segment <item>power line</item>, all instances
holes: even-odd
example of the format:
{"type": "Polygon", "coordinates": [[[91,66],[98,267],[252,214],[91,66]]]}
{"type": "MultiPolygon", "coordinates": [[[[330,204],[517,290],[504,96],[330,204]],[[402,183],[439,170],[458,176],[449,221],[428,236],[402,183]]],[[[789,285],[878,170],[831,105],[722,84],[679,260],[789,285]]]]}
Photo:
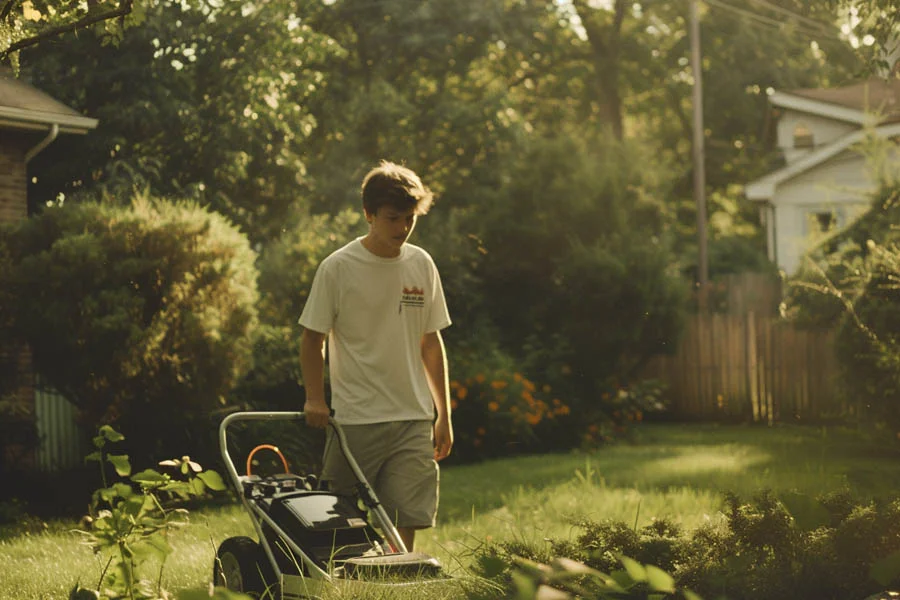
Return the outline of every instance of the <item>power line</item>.
{"type": "MultiPolygon", "coordinates": [[[[725,10],[741,16],[749,20],[749,24],[761,25],[771,29],[782,30],[784,23],[785,22],[734,6],[718,0],[703,0],[711,6],[725,10]]],[[[815,39],[824,37],[835,40],[840,40],[840,36],[823,31],[812,31],[796,24],[794,31],[811,39],[815,39]]]]}
{"type": "Polygon", "coordinates": [[[824,28],[822,33],[827,33],[827,29],[833,25],[794,12],[789,9],[773,4],[767,0],[749,0],[753,3],[764,7],[774,12],[779,13],[809,24],[818,28],[824,28]]]}

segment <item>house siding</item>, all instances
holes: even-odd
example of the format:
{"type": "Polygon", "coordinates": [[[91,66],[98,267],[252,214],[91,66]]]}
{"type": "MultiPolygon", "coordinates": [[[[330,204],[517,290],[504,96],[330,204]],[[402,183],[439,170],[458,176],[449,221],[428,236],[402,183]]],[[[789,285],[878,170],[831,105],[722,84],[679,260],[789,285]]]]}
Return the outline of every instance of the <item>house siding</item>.
{"type": "Polygon", "coordinates": [[[780,118],[777,125],[777,133],[778,145],[784,155],[786,162],[789,163],[809,153],[812,149],[794,149],[794,131],[797,125],[804,124],[813,134],[814,147],[818,148],[858,129],[857,125],[838,121],[820,116],[792,111],[786,111],[780,118]]]}
{"type": "Polygon", "coordinates": [[[815,240],[808,226],[810,214],[818,212],[834,212],[837,218],[837,224],[840,228],[867,210],[870,201],[868,196],[873,190],[872,180],[867,170],[865,158],[854,152],[846,152],[780,185],[773,200],[775,207],[775,231],[778,265],[788,273],[793,273],[800,267],[803,255],[815,240]]]}

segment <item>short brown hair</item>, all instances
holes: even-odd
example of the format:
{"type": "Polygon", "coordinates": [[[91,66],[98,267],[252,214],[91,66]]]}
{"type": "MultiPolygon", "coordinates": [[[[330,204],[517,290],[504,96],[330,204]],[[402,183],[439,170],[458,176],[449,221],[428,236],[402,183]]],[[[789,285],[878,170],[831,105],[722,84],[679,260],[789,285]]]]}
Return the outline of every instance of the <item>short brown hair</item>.
{"type": "Polygon", "coordinates": [[[433,194],[421,181],[418,175],[409,168],[387,161],[382,160],[379,165],[368,172],[364,178],[361,187],[363,206],[366,212],[374,215],[383,206],[387,205],[400,210],[408,210],[414,208],[417,215],[423,215],[427,213],[433,203],[433,194]]]}

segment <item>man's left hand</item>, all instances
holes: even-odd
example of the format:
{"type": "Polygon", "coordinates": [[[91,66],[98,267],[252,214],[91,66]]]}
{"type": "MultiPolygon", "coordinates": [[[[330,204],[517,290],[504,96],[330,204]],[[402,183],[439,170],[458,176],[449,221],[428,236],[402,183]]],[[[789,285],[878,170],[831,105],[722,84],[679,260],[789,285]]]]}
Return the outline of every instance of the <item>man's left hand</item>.
{"type": "Polygon", "coordinates": [[[450,455],[453,444],[453,431],[449,418],[445,417],[438,417],[434,426],[434,446],[435,444],[434,459],[439,462],[450,455]]]}

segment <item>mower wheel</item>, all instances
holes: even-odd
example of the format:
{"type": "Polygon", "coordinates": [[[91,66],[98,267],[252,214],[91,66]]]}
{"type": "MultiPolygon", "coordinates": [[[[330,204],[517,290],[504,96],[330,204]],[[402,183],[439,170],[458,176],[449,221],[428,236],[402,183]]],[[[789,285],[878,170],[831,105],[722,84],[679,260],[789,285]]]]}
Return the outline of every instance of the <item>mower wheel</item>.
{"type": "Polygon", "coordinates": [[[232,591],[242,592],[256,598],[274,598],[274,578],[266,556],[261,546],[251,538],[243,536],[226,538],[219,547],[214,565],[213,576],[214,585],[223,587],[232,591]],[[268,590],[269,594],[264,596],[268,590]]]}

